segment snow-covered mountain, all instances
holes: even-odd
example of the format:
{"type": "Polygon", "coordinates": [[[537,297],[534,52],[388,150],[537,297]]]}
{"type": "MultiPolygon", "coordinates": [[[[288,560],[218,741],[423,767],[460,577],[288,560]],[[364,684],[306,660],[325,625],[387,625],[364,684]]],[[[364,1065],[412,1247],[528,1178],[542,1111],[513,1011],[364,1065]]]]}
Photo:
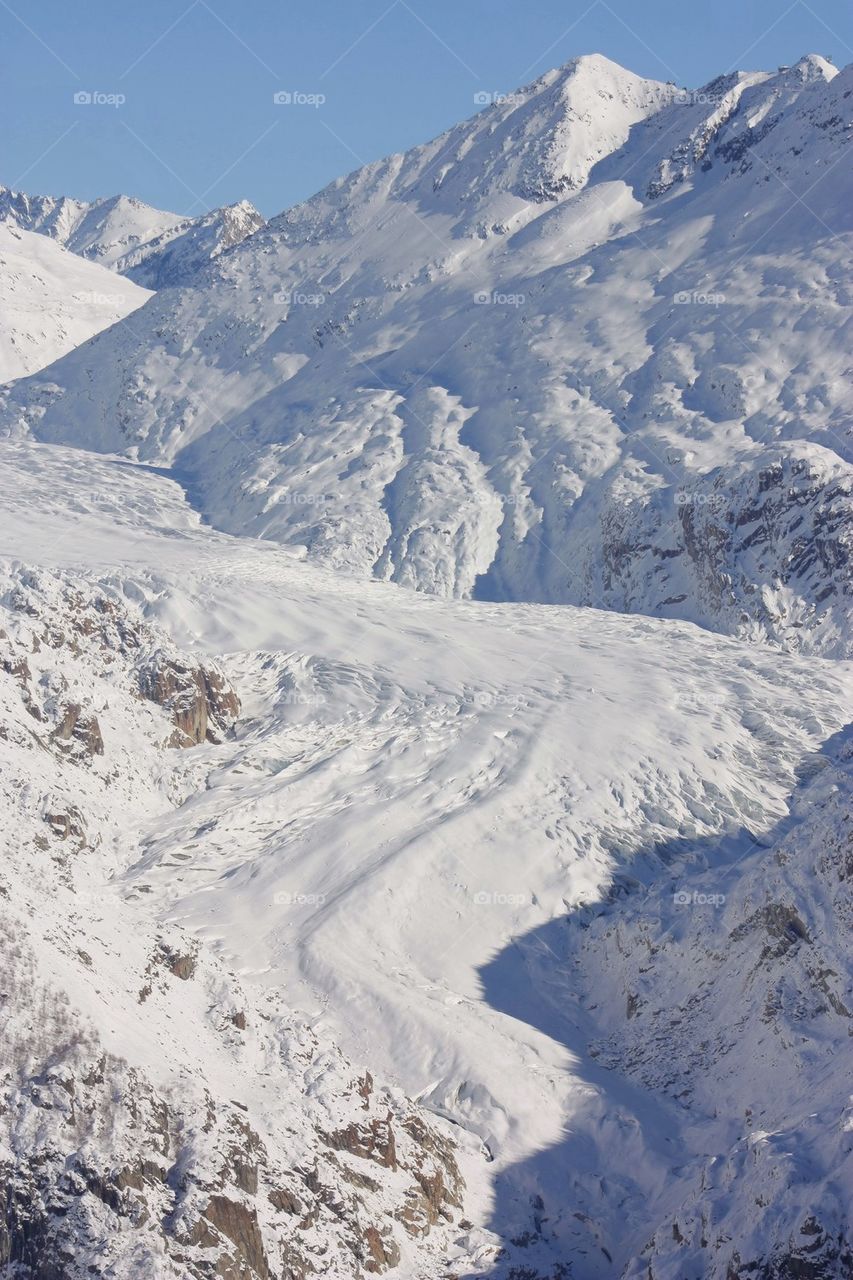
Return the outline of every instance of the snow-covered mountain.
{"type": "Polygon", "coordinates": [[[693,620],[714,629],[832,655],[849,652],[850,432],[851,67],[840,73],[816,55],[776,73],[733,73],[694,92],[643,80],[594,55],[546,75],[423,147],[365,167],[266,225],[189,288],[150,301],[133,333],[104,334],[14,393],[6,418],[50,439],[128,455],[185,473],[207,516],[220,527],[300,545],[326,564],[447,596],[589,604],[693,620]]]}
{"type": "Polygon", "coordinates": [[[263,216],[247,201],[242,201],[192,219],[185,219],[142,244],[127,251],[114,264],[115,270],[151,290],[187,283],[207,264],[215,260],[222,253],[240,243],[264,225],[263,216]]]}
{"type": "Polygon", "coordinates": [[[197,269],[260,228],[264,222],[262,215],[246,200],[191,218],[158,210],[135,198],[121,195],[85,203],[67,197],[33,196],[0,187],[0,222],[45,235],[82,257],[108,267],[150,289],[186,282],[197,269]]]}
{"type": "MultiPolygon", "coordinates": [[[[112,266],[159,289],[131,318],[4,390],[0,427],[0,796],[6,817],[0,912],[6,943],[0,987],[0,1270],[19,1280],[362,1280],[385,1271],[404,1280],[847,1280],[853,1275],[850,1052],[853,1008],[851,649],[850,140],[853,76],[814,56],[772,74],[730,74],[693,93],[638,77],[595,55],[549,73],[425,146],[361,169],[257,230],[249,208],[186,230],[166,223],[110,259],[112,266]]],[[[57,205],[39,229],[0,228],[139,293],[137,287],[45,238],[73,214],[57,205]]],[[[115,223],[89,243],[116,246],[115,223]]]]}
{"type": "Polygon", "coordinates": [[[179,215],[156,209],[137,199],[122,195],[86,202],[67,197],[32,195],[0,187],[0,219],[24,229],[48,236],[81,256],[95,260],[106,266],[113,266],[124,254],[161,234],[181,221],[179,215]]]}
{"type": "Polygon", "coordinates": [[[39,235],[0,223],[0,384],[19,378],[50,364],[93,335],[140,308],[151,293],[93,263],[87,262],[39,235]]]}

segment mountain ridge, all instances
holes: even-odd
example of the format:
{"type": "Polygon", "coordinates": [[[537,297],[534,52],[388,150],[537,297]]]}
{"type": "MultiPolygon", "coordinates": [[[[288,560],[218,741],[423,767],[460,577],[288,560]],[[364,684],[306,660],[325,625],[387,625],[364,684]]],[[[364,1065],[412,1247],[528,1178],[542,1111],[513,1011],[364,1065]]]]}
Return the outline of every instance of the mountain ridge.
{"type": "Polygon", "coordinates": [[[142,306],[150,292],[64,249],[59,243],[0,222],[0,382],[10,381],[38,370],[142,306]]]}
{"type": "Polygon", "coordinates": [[[0,186],[0,221],[47,236],[77,255],[107,267],[149,289],[186,282],[196,270],[264,225],[264,218],[246,199],[191,218],[161,211],[132,196],[118,195],[85,202],[68,197],[32,196],[0,186]]]}

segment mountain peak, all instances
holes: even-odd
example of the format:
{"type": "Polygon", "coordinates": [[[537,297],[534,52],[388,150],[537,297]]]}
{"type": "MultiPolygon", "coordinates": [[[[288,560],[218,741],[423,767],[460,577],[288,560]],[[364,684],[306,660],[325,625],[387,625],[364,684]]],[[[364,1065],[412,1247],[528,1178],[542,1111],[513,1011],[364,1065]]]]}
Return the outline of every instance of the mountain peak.
{"type": "Polygon", "coordinates": [[[154,208],[137,197],[123,193],[98,198],[87,204],[67,197],[31,196],[0,187],[0,223],[48,236],[78,256],[94,261],[150,289],[185,281],[195,271],[260,228],[265,219],[247,199],[189,218],[154,208]]]}
{"type": "Polygon", "coordinates": [[[581,79],[604,80],[622,80],[626,82],[635,82],[644,78],[598,51],[578,55],[567,62],[546,72],[540,79],[557,78],[564,81],[581,79]]]}
{"type": "Polygon", "coordinates": [[[330,184],[318,196],[273,220],[272,229],[287,228],[288,235],[310,234],[317,219],[354,230],[363,213],[370,218],[373,202],[394,199],[415,202],[423,213],[439,213],[453,218],[454,236],[484,238],[521,227],[534,216],[537,205],[558,200],[583,187],[594,164],[623,145],[634,125],[670,102],[677,91],[673,86],[638,76],[598,53],[580,56],[512,92],[474,95],[478,113],[427,143],[362,168],[330,184]]]}
{"type": "Polygon", "coordinates": [[[838,73],[838,69],[829,59],[814,53],[803,56],[789,69],[791,73],[805,83],[813,81],[821,81],[830,82],[838,73]]]}

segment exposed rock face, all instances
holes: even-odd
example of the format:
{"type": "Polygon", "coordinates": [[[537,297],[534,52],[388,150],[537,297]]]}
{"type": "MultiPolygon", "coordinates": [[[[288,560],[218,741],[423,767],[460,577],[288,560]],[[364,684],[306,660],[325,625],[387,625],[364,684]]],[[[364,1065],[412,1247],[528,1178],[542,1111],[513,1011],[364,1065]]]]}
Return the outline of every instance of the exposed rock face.
{"type": "Polygon", "coordinates": [[[390,1123],[390,1115],[384,1119],[375,1119],[368,1125],[352,1124],[344,1130],[328,1135],[327,1142],[331,1147],[379,1164],[386,1168],[397,1169],[397,1162],[394,1133],[390,1123]]]}
{"type": "Polygon", "coordinates": [[[159,652],[139,673],[139,684],[141,695],[167,710],[176,728],[169,741],[169,746],[190,747],[205,741],[213,742],[232,725],[240,710],[239,700],[221,673],[211,666],[183,664],[159,652]]]}
{"type": "Polygon", "coordinates": [[[53,681],[49,671],[34,683],[32,671],[33,654],[64,650],[74,660],[81,660],[88,650],[95,650],[107,669],[124,668],[126,681],[140,696],[162,708],[173,726],[167,745],[186,748],[206,741],[217,742],[233,725],[240,711],[239,699],[222,671],[213,664],[193,661],[178,652],[117,600],[101,592],[88,594],[75,587],[60,587],[59,600],[50,600],[51,581],[30,573],[8,593],[6,603],[13,617],[27,624],[13,636],[0,632],[0,669],[12,677],[30,717],[51,726],[45,742],[79,760],[104,755],[104,738],[98,717],[83,702],[67,697],[67,676],[63,687],[53,681]]]}
{"type": "Polygon", "coordinates": [[[365,1265],[365,1270],[372,1273],[381,1273],[397,1266],[400,1260],[400,1249],[388,1232],[383,1235],[376,1226],[368,1226],[364,1233],[363,1241],[367,1257],[365,1265]]]}
{"type": "Polygon", "coordinates": [[[89,756],[104,754],[104,745],[97,717],[93,715],[84,715],[80,704],[69,704],[62,713],[59,723],[50,736],[53,740],[62,743],[74,741],[80,745],[89,756]]]}
{"type": "Polygon", "coordinates": [[[853,481],[828,453],[814,448],[808,456],[794,448],[711,472],[702,482],[612,505],[602,516],[598,530],[578,527],[579,543],[585,548],[578,559],[578,572],[565,582],[570,597],[578,603],[603,604],[620,610],[648,612],[662,616],[681,616],[688,601],[695,622],[747,638],[765,638],[789,648],[842,657],[848,649],[853,592],[849,566],[853,560],[853,481]]]}
{"type": "MultiPolygon", "coordinates": [[[[268,1280],[271,1274],[265,1253],[256,1209],[247,1207],[243,1202],[221,1195],[212,1196],[201,1217],[233,1245],[238,1260],[236,1271],[232,1260],[220,1257],[217,1262],[217,1273],[224,1277],[238,1276],[256,1277],[260,1280],[268,1280]]],[[[200,1219],[195,1234],[202,1239],[192,1239],[191,1243],[203,1243],[206,1248],[215,1246],[216,1237],[205,1230],[200,1219]]]]}
{"type": "MultiPolygon", "coordinates": [[[[196,1094],[175,1105],[157,1094],[143,1074],[101,1052],[89,1033],[75,1044],[50,1046],[50,1065],[21,1076],[5,1075],[4,1104],[13,1121],[14,1156],[7,1151],[0,1170],[6,1208],[0,1223],[0,1264],[18,1264],[32,1280],[77,1280],[87,1275],[91,1258],[110,1257],[116,1276],[136,1275],[131,1266],[147,1265],[146,1274],[229,1280],[270,1280],[272,1276],[348,1275],[377,1274],[396,1267],[403,1255],[395,1224],[419,1239],[428,1235],[431,1225],[453,1221],[448,1203],[441,1203],[430,1223],[424,1215],[413,1230],[411,1179],[442,1185],[447,1167],[458,1188],[459,1180],[449,1143],[441,1169],[425,1175],[419,1169],[433,1169],[429,1151],[406,1141],[407,1160],[391,1182],[348,1185],[343,1167],[324,1158],[320,1146],[313,1169],[286,1167],[287,1152],[262,1141],[235,1104],[196,1094]],[[287,1178],[292,1187],[270,1186],[287,1178]]],[[[343,1105],[357,1105],[354,1087],[343,1105]]]]}

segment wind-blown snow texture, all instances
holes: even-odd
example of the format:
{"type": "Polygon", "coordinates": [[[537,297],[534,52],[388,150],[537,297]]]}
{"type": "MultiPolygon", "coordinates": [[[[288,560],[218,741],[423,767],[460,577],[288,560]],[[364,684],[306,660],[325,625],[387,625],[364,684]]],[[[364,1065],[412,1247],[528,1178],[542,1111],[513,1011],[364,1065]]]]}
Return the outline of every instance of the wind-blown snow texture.
{"type": "Polygon", "coordinates": [[[595,56],[569,65],[424,147],[366,168],[277,219],[45,371],[8,388],[0,442],[0,794],[12,833],[0,893],[8,937],[1,1177],[7,1208],[0,1261],[63,1277],[348,1280],[388,1270],[408,1280],[842,1280],[853,1275],[850,1060],[853,1007],[849,576],[848,131],[853,81],[815,56],[778,75],[731,75],[694,94],[638,78],[595,56]]]}
{"type": "Polygon", "coordinates": [[[39,437],[129,455],[185,471],[204,511],[218,527],[302,545],[324,563],[442,595],[583,604],[689,619],[714,629],[835,656],[848,652],[851,499],[849,399],[852,67],[840,72],[813,55],[777,75],[732,73],[693,93],[639,78],[598,56],[571,62],[427,145],[361,169],[268,224],[187,289],[153,298],[132,329],[101,336],[13,394],[9,420],[29,423],[39,437]]]}

